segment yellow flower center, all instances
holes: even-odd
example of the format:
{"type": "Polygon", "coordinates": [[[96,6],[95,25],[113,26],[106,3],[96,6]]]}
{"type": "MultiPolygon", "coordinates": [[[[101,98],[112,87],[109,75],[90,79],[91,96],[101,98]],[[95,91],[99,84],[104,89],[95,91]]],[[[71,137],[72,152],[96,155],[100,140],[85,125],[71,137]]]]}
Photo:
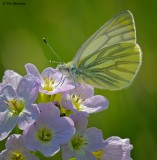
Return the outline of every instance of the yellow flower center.
{"type": "Polygon", "coordinates": [[[79,149],[83,146],[81,145],[87,144],[85,138],[84,137],[77,134],[75,135],[74,135],[71,141],[71,144],[74,150],[81,150],[79,149]]]}
{"type": "Polygon", "coordinates": [[[52,77],[48,79],[45,77],[44,78],[44,84],[43,88],[42,86],[43,90],[52,91],[54,87],[54,81],[52,77]]]}
{"type": "Polygon", "coordinates": [[[14,152],[11,156],[11,160],[24,160],[24,158],[21,154],[21,153],[14,152]]]}
{"type": "Polygon", "coordinates": [[[25,103],[23,99],[11,99],[7,101],[7,104],[9,108],[13,114],[19,115],[22,111],[24,109],[25,103]]]}
{"type": "Polygon", "coordinates": [[[50,129],[46,127],[42,127],[44,128],[40,128],[40,129],[37,133],[37,137],[40,141],[44,142],[48,142],[52,139],[53,135],[52,134],[51,129],[50,129]]]}
{"type": "Polygon", "coordinates": [[[71,100],[74,106],[75,106],[78,111],[82,111],[83,107],[82,102],[86,100],[84,99],[83,98],[82,100],[81,95],[76,96],[78,95],[72,95],[71,98],[71,100]]]}
{"type": "Polygon", "coordinates": [[[100,151],[92,152],[92,153],[96,158],[97,160],[101,160],[102,155],[104,154],[103,150],[98,150],[100,151]]]}

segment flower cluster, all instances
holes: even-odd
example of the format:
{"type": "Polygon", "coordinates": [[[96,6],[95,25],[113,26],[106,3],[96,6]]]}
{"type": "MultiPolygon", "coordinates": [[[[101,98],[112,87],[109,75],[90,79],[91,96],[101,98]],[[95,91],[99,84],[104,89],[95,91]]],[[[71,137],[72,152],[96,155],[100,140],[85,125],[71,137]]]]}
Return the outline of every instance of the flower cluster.
{"type": "Polygon", "coordinates": [[[6,70],[1,83],[0,84],[0,141],[1,141],[7,138],[6,143],[6,149],[0,152],[0,160],[39,160],[38,153],[39,153],[46,157],[51,157],[61,150],[63,160],[131,160],[130,153],[132,146],[129,141],[129,139],[122,139],[118,137],[111,137],[105,140],[104,141],[102,131],[94,127],[87,128],[88,120],[88,116],[93,113],[99,112],[108,108],[108,100],[104,97],[100,95],[94,95],[94,90],[91,86],[80,84],[77,85],[70,81],[56,69],[51,68],[47,68],[40,74],[36,67],[32,64],[26,64],[25,66],[27,74],[22,76],[11,70],[6,70]]]}

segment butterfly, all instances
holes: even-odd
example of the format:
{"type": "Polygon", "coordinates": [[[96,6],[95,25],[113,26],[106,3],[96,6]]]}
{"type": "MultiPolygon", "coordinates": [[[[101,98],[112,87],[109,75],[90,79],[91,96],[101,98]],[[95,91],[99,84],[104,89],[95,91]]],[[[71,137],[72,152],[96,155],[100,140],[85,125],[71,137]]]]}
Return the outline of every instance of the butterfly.
{"type": "Polygon", "coordinates": [[[137,74],[142,62],[142,52],[139,46],[136,42],[136,31],[135,24],[133,16],[131,12],[127,10],[120,13],[115,16],[106,23],[91,36],[81,47],[77,52],[73,60],[70,62],[58,65],[57,68],[61,73],[69,78],[75,82],[84,83],[92,86],[96,88],[112,90],[119,90],[125,88],[130,85],[133,80],[137,74]]]}

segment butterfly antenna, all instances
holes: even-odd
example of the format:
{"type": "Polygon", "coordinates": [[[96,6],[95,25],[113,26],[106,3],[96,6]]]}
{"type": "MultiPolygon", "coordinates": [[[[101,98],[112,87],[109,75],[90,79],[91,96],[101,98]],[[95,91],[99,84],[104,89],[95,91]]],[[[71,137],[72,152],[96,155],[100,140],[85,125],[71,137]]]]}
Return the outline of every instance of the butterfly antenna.
{"type": "Polygon", "coordinates": [[[60,58],[52,48],[46,40],[44,37],[43,40],[45,43],[50,49],[58,59],[60,62],[61,64],[62,62],[60,58]]]}

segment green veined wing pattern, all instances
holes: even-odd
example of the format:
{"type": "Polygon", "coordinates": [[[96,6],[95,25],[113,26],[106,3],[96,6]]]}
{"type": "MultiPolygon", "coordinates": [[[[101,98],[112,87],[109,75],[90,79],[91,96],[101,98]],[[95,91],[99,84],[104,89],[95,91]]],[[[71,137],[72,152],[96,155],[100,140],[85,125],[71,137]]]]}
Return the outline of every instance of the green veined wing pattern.
{"type": "Polygon", "coordinates": [[[106,47],[99,50],[89,55],[78,61],[78,69],[80,73],[78,80],[91,85],[97,88],[113,90],[117,90],[122,89],[128,86],[134,78],[141,64],[141,50],[138,44],[132,43],[118,43],[106,47]]]}
{"type": "Polygon", "coordinates": [[[134,20],[132,15],[130,11],[125,11],[115,16],[110,20],[106,23],[97,31],[83,44],[76,54],[73,61],[75,65],[80,59],[81,59],[105,47],[106,46],[114,44],[114,43],[129,42],[135,43],[136,39],[135,28],[134,20]]]}

